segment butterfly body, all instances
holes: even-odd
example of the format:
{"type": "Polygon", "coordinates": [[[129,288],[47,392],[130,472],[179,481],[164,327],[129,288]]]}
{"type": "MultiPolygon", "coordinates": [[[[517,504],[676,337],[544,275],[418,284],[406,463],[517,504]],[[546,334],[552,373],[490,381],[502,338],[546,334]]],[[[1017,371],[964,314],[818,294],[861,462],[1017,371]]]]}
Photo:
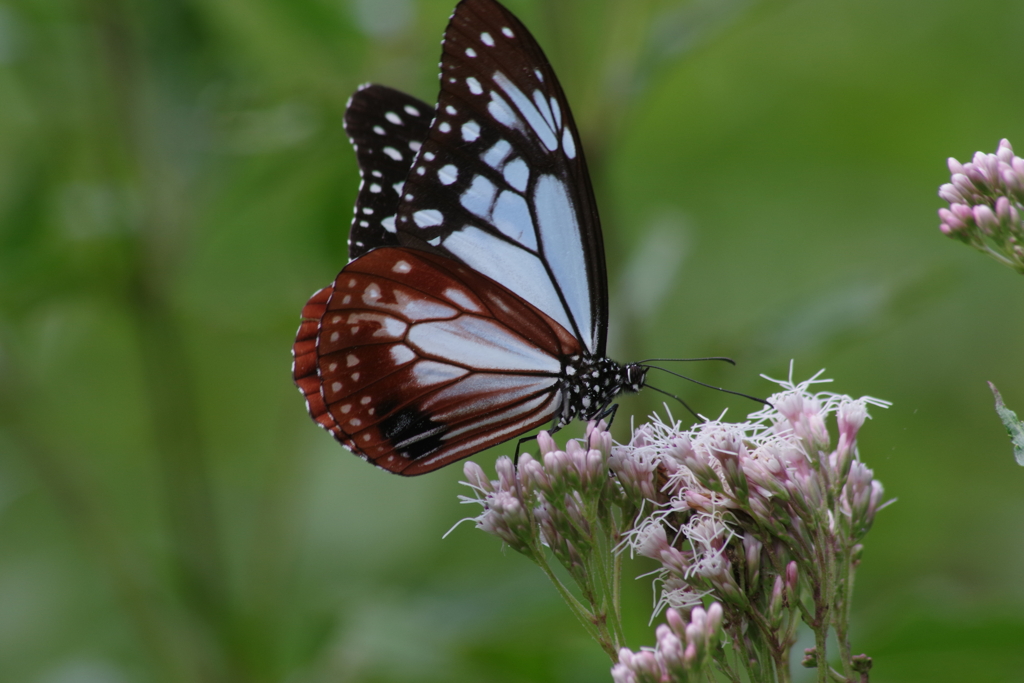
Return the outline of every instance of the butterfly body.
{"type": "Polygon", "coordinates": [[[583,153],[567,103],[550,64],[523,24],[494,0],[462,0],[454,12],[445,35],[441,68],[441,91],[436,108],[383,86],[364,86],[351,98],[344,121],[357,153],[362,179],[349,240],[350,263],[307,303],[293,350],[293,375],[314,420],[354,453],[392,472],[408,475],[425,473],[546,424],[557,429],[577,419],[601,418],[619,393],[637,391],[644,385],[646,366],[621,365],[605,356],[607,329],[607,286],[600,224],[583,153]]]}

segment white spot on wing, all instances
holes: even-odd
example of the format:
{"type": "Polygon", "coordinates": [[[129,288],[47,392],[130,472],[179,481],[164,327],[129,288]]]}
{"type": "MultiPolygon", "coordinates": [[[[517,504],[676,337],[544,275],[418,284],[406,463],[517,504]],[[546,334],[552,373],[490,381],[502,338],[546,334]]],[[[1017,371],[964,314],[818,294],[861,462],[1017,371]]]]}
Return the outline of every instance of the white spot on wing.
{"type": "Polygon", "coordinates": [[[467,48],[466,47],[465,54],[469,57],[474,59],[477,55],[476,51],[471,47],[467,48]]]}
{"type": "Polygon", "coordinates": [[[492,202],[496,193],[496,187],[486,178],[477,174],[473,180],[471,185],[460,197],[460,202],[465,209],[478,216],[486,219],[489,215],[492,202]]]}
{"type": "Polygon", "coordinates": [[[450,124],[447,122],[443,122],[438,125],[438,130],[443,133],[447,133],[450,132],[451,128],[450,124]]]}
{"type": "MultiPolygon", "coordinates": [[[[416,354],[407,346],[403,344],[394,345],[390,350],[391,360],[396,365],[402,365],[416,358],[416,354]]],[[[368,402],[368,396],[364,401],[368,402]]]]}
{"type": "Polygon", "coordinates": [[[433,227],[442,224],[444,220],[442,213],[435,209],[427,209],[418,211],[413,214],[413,219],[417,226],[421,228],[433,227]]]}
{"type": "Polygon", "coordinates": [[[403,260],[399,260],[392,268],[393,272],[403,274],[408,274],[411,270],[411,265],[407,261],[403,260]]]}
{"type": "Polygon", "coordinates": [[[369,187],[370,192],[375,193],[379,193],[383,190],[382,189],[380,185],[376,183],[372,183],[369,187]]]}
{"type": "Polygon", "coordinates": [[[495,43],[491,35],[487,32],[482,32],[480,35],[481,42],[490,47],[493,47],[495,43]]]}
{"type": "Polygon", "coordinates": [[[534,228],[528,205],[523,197],[515,192],[503,191],[499,196],[493,211],[493,225],[503,233],[532,251],[536,252],[537,247],[534,228]]]}
{"type": "Polygon", "coordinates": [[[438,178],[443,185],[450,185],[458,180],[458,170],[456,166],[451,164],[448,164],[439,169],[438,174],[438,178]]]}
{"type": "Polygon", "coordinates": [[[560,107],[556,98],[551,96],[550,101],[550,106],[554,116],[555,120],[556,127],[559,128],[562,126],[562,119],[560,107]]]}
{"type": "Polygon", "coordinates": [[[473,95],[479,95],[483,93],[483,89],[479,81],[474,77],[469,77],[466,79],[466,83],[470,91],[473,95]]]}
{"type": "Polygon", "coordinates": [[[401,153],[393,147],[387,146],[382,150],[387,156],[396,161],[401,161],[403,157],[401,153]]]}
{"type": "Polygon", "coordinates": [[[464,290],[454,287],[450,287],[444,290],[443,296],[465,310],[478,313],[484,312],[475,301],[468,296],[464,290]]]}
{"type": "Polygon", "coordinates": [[[507,27],[503,27],[502,32],[506,37],[510,38],[514,38],[514,34],[512,30],[511,29],[507,27]]]}
{"type": "Polygon", "coordinates": [[[412,116],[419,116],[419,113],[417,109],[411,105],[405,105],[404,110],[406,113],[412,116]]]}
{"type": "Polygon", "coordinates": [[[562,145],[565,152],[566,156],[573,160],[576,156],[576,148],[572,133],[569,127],[567,127],[563,130],[562,145]]]}
{"type": "Polygon", "coordinates": [[[383,127],[379,126],[380,125],[376,125],[372,128],[373,132],[379,135],[384,135],[387,133],[386,132],[383,127]]]}
{"type": "Polygon", "coordinates": [[[494,169],[498,169],[508,155],[511,149],[510,143],[503,139],[499,139],[489,150],[482,155],[483,161],[494,169]]]}
{"type": "Polygon", "coordinates": [[[463,140],[467,142],[472,142],[478,139],[480,134],[480,126],[476,122],[471,120],[462,125],[461,132],[463,140]]]}
{"type": "Polygon", "coordinates": [[[526,191],[529,179],[529,169],[524,160],[520,158],[516,158],[505,165],[503,171],[504,178],[510,185],[521,193],[526,191]]]}
{"type": "Polygon", "coordinates": [[[369,283],[365,289],[363,295],[363,299],[364,303],[372,305],[375,302],[381,298],[381,288],[375,283],[369,283]]]}
{"type": "Polygon", "coordinates": [[[355,325],[358,330],[358,323],[368,322],[377,324],[378,328],[373,335],[375,337],[389,338],[395,340],[400,339],[406,333],[407,325],[401,320],[391,316],[378,313],[370,313],[363,312],[350,314],[347,321],[351,325],[355,325]]]}
{"type": "Polygon", "coordinates": [[[387,231],[392,233],[396,233],[396,226],[395,222],[396,216],[392,215],[381,220],[381,226],[387,231]]]}
{"type": "Polygon", "coordinates": [[[511,128],[518,129],[522,128],[522,123],[519,119],[506,100],[492,90],[491,95],[491,102],[488,103],[488,111],[495,120],[504,125],[511,128]]]}
{"type": "Polygon", "coordinates": [[[403,125],[403,122],[399,116],[394,112],[388,111],[390,112],[386,112],[385,117],[390,123],[397,125],[403,125]]]}

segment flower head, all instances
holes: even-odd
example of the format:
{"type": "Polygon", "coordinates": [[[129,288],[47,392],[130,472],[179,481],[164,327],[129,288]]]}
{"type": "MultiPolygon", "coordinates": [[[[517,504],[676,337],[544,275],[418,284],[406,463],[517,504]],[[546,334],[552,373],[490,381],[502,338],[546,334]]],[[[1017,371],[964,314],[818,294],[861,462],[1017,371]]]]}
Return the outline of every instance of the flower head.
{"type": "MultiPolygon", "coordinates": [[[[783,609],[799,591],[801,577],[813,582],[822,575],[821,553],[840,549],[847,554],[869,529],[880,506],[883,489],[857,455],[857,435],[869,417],[868,407],[889,405],[884,401],[811,391],[822,381],[818,375],[804,382],[778,381],[781,390],[769,398],[769,406],[751,415],[743,422],[707,421],[685,431],[655,418],[644,427],[639,449],[659,454],[670,475],[660,494],[667,502],[653,509],[627,538],[633,551],[661,561],[661,605],[689,607],[710,593],[729,610],[741,613],[758,608],[749,603],[751,594],[768,596],[764,609],[774,623],[783,619],[783,609]]],[[[626,458],[628,446],[616,449],[617,457],[626,458]]]]}
{"type": "Polygon", "coordinates": [[[952,179],[939,188],[939,196],[950,204],[949,208],[939,209],[940,229],[944,234],[964,242],[991,255],[995,259],[1024,273],[1024,225],[1021,218],[1024,213],[1024,159],[1015,156],[1008,140],[1002,139],[995,154],[976,153],[971,162],[962,164],[952,157],[947,161],[952,179]]]}

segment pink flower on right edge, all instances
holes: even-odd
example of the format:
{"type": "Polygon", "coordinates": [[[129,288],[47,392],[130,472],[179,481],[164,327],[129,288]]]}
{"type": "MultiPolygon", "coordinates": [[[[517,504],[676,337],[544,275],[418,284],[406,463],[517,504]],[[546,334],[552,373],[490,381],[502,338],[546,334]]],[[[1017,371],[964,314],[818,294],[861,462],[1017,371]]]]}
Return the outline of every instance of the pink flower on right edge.
{"type": "Polygon", "coordinates": [[[938,210],[941,231],[988,254],[1001,263],[1024,274],[1024,228],[1020,219],[1024,211],[1024,159],[1015,156],[1008,140],[1002,139],[995,155],[976,152],[971,162],[962,164],[952,157],[947,160],[952,180],[941,186],[937,194],[951,205],[938,210]]]}

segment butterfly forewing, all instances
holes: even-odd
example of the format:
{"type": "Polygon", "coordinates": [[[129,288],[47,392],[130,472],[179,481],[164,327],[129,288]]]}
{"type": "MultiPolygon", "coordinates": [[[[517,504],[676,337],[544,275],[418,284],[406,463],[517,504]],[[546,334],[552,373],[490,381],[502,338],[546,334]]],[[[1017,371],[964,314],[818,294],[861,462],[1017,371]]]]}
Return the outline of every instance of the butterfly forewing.
{"type": "Polygon", "coordinates": [[[580,339],[591,354],[604,355],[607,315],[607,288],[601,232],[583,152],[564,94],[544,54],[524,26],[501,6],[488,0],[465,0],[458,5],[445,34],[441,67],[441,91],[434,121],[406,182],[397,220],[400,244],[443,253],[490,277],[540,309],[580,339]]]}
{"type": "Polygon", "coordinates": [[[379,246],[398,246],[395,222],[403,186],[415,157],[428,134],[434,109],[420,100],[385,86],[369,84],[360,87],[349,101],[344,118],[345,129],[355,150],[360,170],[361,182],[349,236],[349,259],[353,260],[379,246]]]}
{"type": "Polygon", "coordinates": [[[582,351],[576,339],[548,316],[489,278],[445,257],[407,249],[379,248],[355,261],[341,272],[333,285],[315,294],[302,313],[305,319],[296,341],[294,374],[314,419],[351,450],[384,468],[407,475],[424,473],[496,444],[549,421],[562,402],[560,392],[561,360],[582,351]]]}

